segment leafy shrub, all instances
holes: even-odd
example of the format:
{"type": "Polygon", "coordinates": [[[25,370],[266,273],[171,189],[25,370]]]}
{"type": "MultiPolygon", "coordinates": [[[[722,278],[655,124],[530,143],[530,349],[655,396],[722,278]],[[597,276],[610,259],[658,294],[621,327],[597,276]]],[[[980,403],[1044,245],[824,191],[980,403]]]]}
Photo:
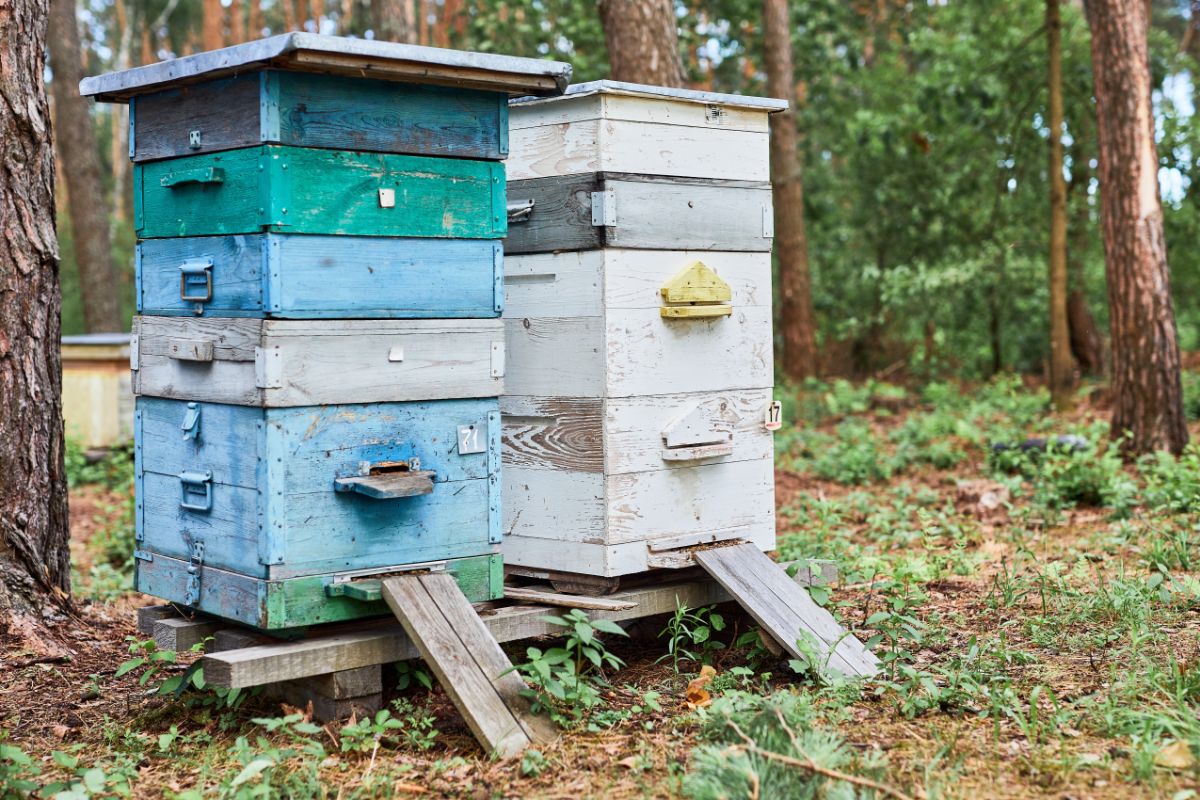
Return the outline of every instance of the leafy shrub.
{"type": "Polygon", "coordinates": [[[78,441],[67,437],[64,457],[68,482],[71,488],[89,484],[101,484],[111,488],[121,487],[132,480],[134,464],[132,451],[128,448],[112,448],[104,457],[97,460],[89,458],[86,451],[78,441]]]}
{"type": "Polygon", "coordinates": [[[1200,448],[1191,443],[1178,458],[1164,452],[1159,452],[1145,456],[1138,463],[1138,470],[1144,482],[1143,501],[1150,510],[1177,513],[1189,513],[1200,511],[1200,448]]]}
{"type": "Polygon", "coordinates": [[[709,654],[725,648],[724,644],[713,638],[713,634],[723,631],[726,626],[724,619],[721,615],[714,612],[714,607],[701,608],[693,610],[677,601],[677,608],[667,625],[659,634],[659,638],[668,637],[668,653],[658,659],[657,663],[671,658],[675,673],[680,673],[680,662],[709,663],[709,654]]]}
{"type": "Polygon", "coordinates": [[[806,437],[797,456],[797,466],[810,471],[820,478],[846,484],[856,485],[883,481],[888,479],[904,466],[903,462],[884,452],[880,447],[878,438],[863,419],[850,419],[839,424],[834,435],[812,433],[806,437]]]}

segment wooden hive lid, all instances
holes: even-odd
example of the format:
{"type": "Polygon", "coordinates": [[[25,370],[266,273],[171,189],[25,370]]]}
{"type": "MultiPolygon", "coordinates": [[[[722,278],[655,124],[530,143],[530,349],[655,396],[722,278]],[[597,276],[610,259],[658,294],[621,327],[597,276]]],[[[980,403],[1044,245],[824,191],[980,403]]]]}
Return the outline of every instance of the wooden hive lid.
{"type": "Polygon", "coordinates": [[[780,99],[668,87],[607,80],[599,80],[572,85],[567,88],[562,97],[554,98],[531,96],[520,97],[510,101],[510,106],[525,107],[594,96],[610,95],[648,98],[676,102],[719,106],[772,113],[788,109],[788,101],[780,99]]]}
{"type": "Polygon", "coordinates": [[[380,41],[294,32],[233,46],[85,79],[80,84],[80,93],[102,101],[127,102],[130,98],[178,86],[221,78],[268,68],[430,84],[506,93],[515,96],[554,96],[562,93],[570,80],[571,66],[563,62],[471,52],[380,41]]]}

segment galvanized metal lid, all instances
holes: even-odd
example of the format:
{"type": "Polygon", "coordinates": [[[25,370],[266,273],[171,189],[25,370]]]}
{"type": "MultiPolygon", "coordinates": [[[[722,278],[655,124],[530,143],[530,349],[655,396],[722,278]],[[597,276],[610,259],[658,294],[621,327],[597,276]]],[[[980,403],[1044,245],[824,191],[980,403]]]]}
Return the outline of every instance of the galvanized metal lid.
{"type": "Polygon", "coordinates": [[[126,102],[129,98],[177,86],[269,68],[462,87],[517,95],[555,96],[562,93],[570,80],[570,64],[546,60],[470,52],[397,43],[295,32],[82,80],[79,93],[105,101],[126,102]]]}
{"type": "MultiPolygon", "coordinates": [[[[604,80],[598,80],[569,86],[562,99],[604,94],[647,97],[764,111],[770,113],[788,109],[788,102],[781,99],[722,93],[604,80]]],[[[509,101],[512,106],[521,106],[549,101],[542,97],[526,96],[509,101]]]]}

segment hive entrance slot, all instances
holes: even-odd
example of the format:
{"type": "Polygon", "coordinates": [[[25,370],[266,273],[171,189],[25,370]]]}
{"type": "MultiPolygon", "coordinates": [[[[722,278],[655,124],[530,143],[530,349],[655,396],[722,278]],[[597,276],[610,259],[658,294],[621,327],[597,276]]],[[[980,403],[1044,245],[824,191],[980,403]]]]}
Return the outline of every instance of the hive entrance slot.
{"type": "Polygon", "coordinates": [[[433,492],[435,472],[427,470],[421,470],[419,461],[415,458],[408,461],[381,461],[366,465],[365,474],[335,479],[335,490],[342,492],[353,492],[374,499],[392,499],[429,494],[433,492]]]}

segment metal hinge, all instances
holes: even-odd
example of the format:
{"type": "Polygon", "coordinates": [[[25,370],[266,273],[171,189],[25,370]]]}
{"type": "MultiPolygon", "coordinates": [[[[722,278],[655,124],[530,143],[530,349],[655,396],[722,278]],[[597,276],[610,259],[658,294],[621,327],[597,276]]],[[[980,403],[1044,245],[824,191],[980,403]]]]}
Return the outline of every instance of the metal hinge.
{"type": "Polygon", "coordinates": [[[136,549],[133,554],[135,559],[136,560],[148,562],[153,562],[154,558],[152,552],[146,550],[136,549]]]}
{"type": "Polygon", "coordinates": [[[491,344],[491,377],[496,378],[501,378],[505,376],[506,362],[505,341],[493,341],[491,344]]]}
{"type": "Polygon", "coordinates": [[[139,335],[135,333],[130,336],[130,367],[131,371],[137,371],[139,367],[139,335]]]}
{"type": "Polygon", "coordinates": [[[187,589],[185,599],[185,605],[194,606],[200,600],[201,586],[201,576],[203,565],[205,547],[203,541],[195,541],[192,545],[191,557],[188,569],[187,589]]]}
{"type": "Polygon", "coordinates": [[[528,222],[530,218],[535,205],[535,199],[524,199],[522,200],[509,200],[506,205],[507,221],[509,225],[528,222]]]}
{"type": "Polygon", "coordinates": [[[610,188],[600,192],[591,192],[592,225],[609,227],[617,225],[617,214],[615,190],[610,188]]]}
{"type": "Polygon", "coordinates": [[[774,226],[773,207],[769,204],[763,206],[762,213],[762,234],[763,238],[774,238],[774,226]]]}
{"type": "Polygon", "coordinates": [[[266,389],[283,387],[282,360],[280,349],[276,347],[255,347],[255,362],[256,388],[266,389]]]}

